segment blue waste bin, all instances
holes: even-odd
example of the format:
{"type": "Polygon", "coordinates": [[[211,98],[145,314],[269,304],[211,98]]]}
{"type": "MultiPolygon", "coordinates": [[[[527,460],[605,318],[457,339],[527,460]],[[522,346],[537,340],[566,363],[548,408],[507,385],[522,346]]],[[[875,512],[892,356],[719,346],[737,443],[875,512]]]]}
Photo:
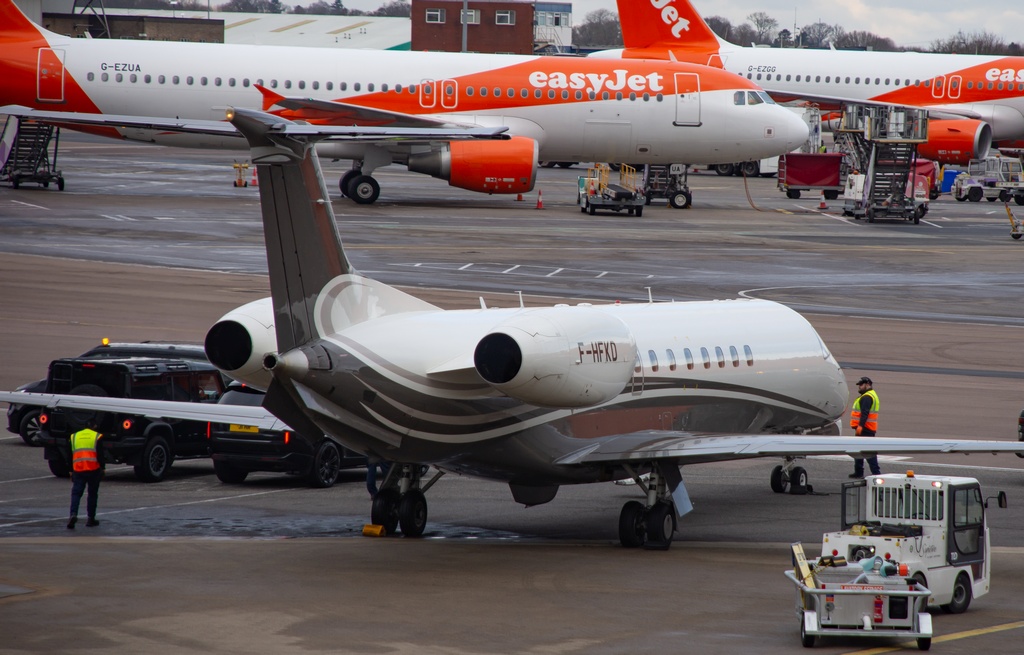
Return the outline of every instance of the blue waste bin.
{"type": "Polygon", "coordinates": [[[955,179],[963,171],[946,169],[944,172],[940,190],[943,193],[950,193],[955,179]]]}

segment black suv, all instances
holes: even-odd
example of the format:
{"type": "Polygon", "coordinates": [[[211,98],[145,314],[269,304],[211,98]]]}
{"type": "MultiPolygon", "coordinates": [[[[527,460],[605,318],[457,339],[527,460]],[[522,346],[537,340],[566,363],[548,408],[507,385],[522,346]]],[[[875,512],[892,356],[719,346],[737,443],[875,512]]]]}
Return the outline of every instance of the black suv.
{"type": "MultiPolygon", "coordinates": [[[[311,487],[318,488],[329,488],[336,482],[341,469],[365,466],[368,458],[343,447],[321,434],[314,437],[289,431],[264,430],[244,425],[211,423],[210,428],[210,449],[216,475],[223,483],[242,483],[251,471],[283,472],[303,476],[311,487]]],[[[220,404],[256,406],[261,404],[264,393],[233,381],[221,398],[220,404]]]]}
{"type": "MultiPolygon", "coordinates": [[[[70,473],[69,436],[84,426],[88,418],[97,415],[103,437],[100,442],[105,462],[127,463],[134,466],[136,476],[144,482],[157,482],[164,478],[175,458],[209,457],[207,421],[154,418],[129,412],[101,412],[58,407],[44,410],[40,416],[40,437],[51,472],[58,477],[67,477],[70,473]]],[[[224,385],[220,372],[211,363],[179,359],[140,357],[113,359],[72,358],[55,360],[51,363],[46,389],[47,393],[174,401],[216,403],[223,393],[224,385]]]]}
{"type": "MultiPolygon", "coordinates": [[[[158,357],[169,357],[199,361],[208,361],[202,344],[146,341],[140,342],[110,342],[105,339],[102,343],[83,353],[79,358],[158,357]]],[[[36,406],[12,404],[7,409],[8,431],[19,435],[27,445],[38,445],[40,408],[36,406]]],[[[15,391],[45,393],[47,380],[42,379],[19,386],[15,391]]]]}

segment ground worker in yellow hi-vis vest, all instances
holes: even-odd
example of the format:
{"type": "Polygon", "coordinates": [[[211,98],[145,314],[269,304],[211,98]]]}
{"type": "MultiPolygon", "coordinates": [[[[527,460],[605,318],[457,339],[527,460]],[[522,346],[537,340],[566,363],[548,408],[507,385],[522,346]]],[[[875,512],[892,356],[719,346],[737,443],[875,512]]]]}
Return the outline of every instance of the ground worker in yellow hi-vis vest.
{"type": "Polygon", "coordinates": [[[100,525],[96,517],[99,487],[103,476],[103,462],[99,444],[102,434],[98,432],[98,422],[94,416],[86,422],[86,427],[71,435],[70,442],[72,457],[72,486],[70,516],[67,528],[74,530],[83,493],[88,489],[87,510],[88,517],[86,525],[90,527],[100,525]]]}
{"type": "MultiPolygon", "coordinates": [[[[877,392],[873,390],[872,380],[867,377],[861,377],[857,383],[857,388],[860,395],[853,404],[850,425],[855,431],[856,436],[872,437],[876,435],[878,427],[878,415],[880,404],[877,392]]],[[[855,468],[850,478],[864,478],[864,459],[855,458],[855,468]]],[[[872,475],[879,475],[880,471],[877,456],[867,458],[872,475]]]]}

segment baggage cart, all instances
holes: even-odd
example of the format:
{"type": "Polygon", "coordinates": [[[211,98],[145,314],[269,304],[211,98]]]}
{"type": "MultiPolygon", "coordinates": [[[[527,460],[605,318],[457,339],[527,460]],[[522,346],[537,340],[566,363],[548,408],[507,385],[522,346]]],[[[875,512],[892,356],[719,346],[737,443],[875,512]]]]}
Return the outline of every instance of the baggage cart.
{"type": "Polygon", "coordinates": [[[778,188],[786,193],[788,198],[799,199],[802,191],[822,191],[826,199],[835,200],[844,189],[841,172],[844,155],[840,153],[787,153],[779,157],[778,168],[778,188]]]}
{"type": "Polygon", "coordinates": [[[630,215],[641,216],[646,203],[646,199],[643,187],[635,168],[625,164],[621,165],[619,173],[619,184],[609,183],[610,167],[606,164],[599,164],[588,170],[587,176],[578,178],[578,203],[582,212],[594,215],[598,210],[620,212],[624,210],[630,215]]]}
{"type": "Polygon", "coordinates": [[[928,598],[932,594],[919,580],[904,577],[900,565],[877,557],[851,565],[841,558],[822,558],[813,571],[805,560],[801,544],[792,544],[797,567],[784,573],[796,587],[796,612],[800,622],[800,636],[803,647],[813,647],[817,638],[830,636],[916,639],[919,650],[929,650],[933,633],[931,616],[927,611],[928,598]]]}

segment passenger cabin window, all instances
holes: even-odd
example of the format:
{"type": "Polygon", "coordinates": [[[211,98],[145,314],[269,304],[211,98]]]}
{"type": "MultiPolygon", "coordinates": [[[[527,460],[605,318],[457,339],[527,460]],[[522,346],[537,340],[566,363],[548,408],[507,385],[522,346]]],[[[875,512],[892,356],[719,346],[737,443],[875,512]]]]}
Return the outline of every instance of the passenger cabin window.
{"type": "Polygon", "coordinates": [[[652,372],[656,372],[659,370],[659,366],[657,356],[654,350],[649,350],[648,353],[649,361],[652,372]]]}
{"type": "Polygon", "coordinates": [[[666,354],[670,372],[671,371],[675,371],[677,367],[675,356],[673,350],[667,348],[666,354]]]}
{"type": "Polygon", "coordinates": [[[724,352],[722,348],[716,345],[715,350],[716,356],[719,368],[725,368],[725,359],[724,352]]]}
{"type": "Polygon", "coordinates": [[[688,370],[694,370],[694,360],[691,352],[689,348],[684,348],[684,357],[686,364],[688,370]]]}
{"type": "Polygon", "coordinates": [[[706,347],[701,347],[701,353],[704,369],[710,369],[711,365],[710,357],[710,353],[706,347]]]}
{"type": "Polygon", "coordinates": [[[746,358],[746,362],[748,366],[754,366],[754,359],[751,347],[748,345],[744,345],[743,350],[744,348],[744,354],[746,358]]]}
{"type": "Polygon", "coordinates": [[[740,362],[738,350],[734,345],[729,347],[731,359],[734,367],[740,367],[740,362]]]}

